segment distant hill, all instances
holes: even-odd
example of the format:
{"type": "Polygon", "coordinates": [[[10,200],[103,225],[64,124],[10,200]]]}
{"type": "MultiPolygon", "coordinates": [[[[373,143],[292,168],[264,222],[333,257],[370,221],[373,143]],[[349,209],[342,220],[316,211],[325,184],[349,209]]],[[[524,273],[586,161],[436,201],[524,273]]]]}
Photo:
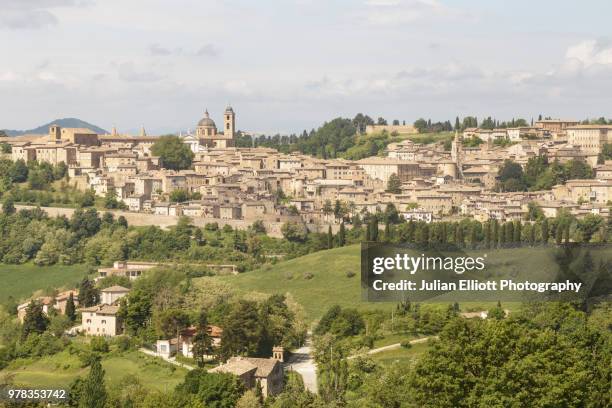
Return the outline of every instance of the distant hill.
{"type": "Polygon", "coordinates": [[[91,130],[99,134],[105,134],[109,133],[109,132],[99,127],[79,119],[75,118],[66,118],[62,119],[58,119],[33,129],[25,130],[14,130],[4,129],[3,131],[9,136],[17,136],[27,134],[47,134],[49,129],[49,125],[56,124],[61,127],[72,128],[86,128],[91,130]]]}

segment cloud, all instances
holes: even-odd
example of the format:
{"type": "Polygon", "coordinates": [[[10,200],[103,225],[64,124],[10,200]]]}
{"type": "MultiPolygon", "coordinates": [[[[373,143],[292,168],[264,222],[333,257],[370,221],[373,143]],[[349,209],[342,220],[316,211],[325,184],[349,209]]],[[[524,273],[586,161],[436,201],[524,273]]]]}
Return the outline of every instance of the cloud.
{"type": "Polygon", "coordinates": [[[118,75],[119,79],[129,82],[156,82],[164,78],[163,76],[151,71],[142,70],[136,69],[132,62],[126,62],[119,65],[118,70],[118,75]]]}
{"type": "Polygon", "coordinates": [[[86,0],[0,0],[0,8],[2,11],[0,14],[0,28],[13,29],[37,29],[58,24],[58,18],[53,12],[54,9],[65,7],[78,7],[91,4],[91,2],[86,0]]]}
{"type": "Polygon", "coordinates": [[[365,9],[362,14],[366,21],[375,25],[395,25],[409,23],[438,17],[452,18],[460,16],[464,14],[453,8],[447,6],[436,0],[369,0],[365,2],[365,9]]]}
{"type": "Polygon", "coordinates": [[[176,50],[177,51],[180,52],[180,49],[174,50],[174,51],[168,48],[163,47],[160,45],[156,43],[149,46],[149,51],[151,55],[158,56],[168,56],[174,54],[176,50]]]}
{"type": "Polygon", "coordinates": [[[569,62],[576,61],[582,64],[583,67],[588,68],[594,65],[612,65],[612,44],[607,40],[588,40],[572,46],[566,51],[566,58],[569,62]]]}
{"type": "Polygon", "coordinates": [[[203,56],[212,57],[217,56],[220,52],[220,51],[217,47],[212,44],[208,43],[201,47],[196,53],[197,56],[203,56]]]}

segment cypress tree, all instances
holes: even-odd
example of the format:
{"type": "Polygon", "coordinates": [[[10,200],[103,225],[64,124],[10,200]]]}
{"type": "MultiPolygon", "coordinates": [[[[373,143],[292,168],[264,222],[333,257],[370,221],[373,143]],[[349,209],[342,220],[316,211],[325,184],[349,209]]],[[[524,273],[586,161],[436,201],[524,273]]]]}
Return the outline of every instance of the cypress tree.
{"type": "Polygon", "coordinates": [[[541,241],[544,245],[545,244],[548,242],[549,235],[548,222],[546,217],[544,217],[541,224],[541,241]]]}
{"type": "Polygon", "coordinates": [[[470,229],[470,243],[473,249],[477,247],[477,235],[476,226],[474,225],[472,225],[470,229]]]}
{"type": "Polygon", "coordinates": [[[378,224],[378,220],[374,215],[371,220],[370,226],[371,230],[370,232],[371,240],[375,242],[379,241],[378,240],[379,228],[378,224]]]}
{"type": "Polygon", "coordinates": [[[343,246],[345,245],[346,241],[346,236],[345,225],[343,221],[340,225],[340,227],[339,231],[337,235],[338,246],[342,247],[343,246]]]}
{"type": "Polygon", "coordinates": [[[463,228],[459,223],[456,228],[455,235],[455,244],[462,247],[464,245],[464,241],[463,228]]]}
{"type": "Polygon", "coordinates": [[[499,241],[499,225],[497,221],[498,220],[493,220],[493,227],[492,240],[493,246],[497,246],[497,245],[499,241]]]}
{"type": "Polygon", "coordinates": [[[568,223],[565,227],[565,243],[569,243],[570,241],[570,226],[568,223]]]}
{"type": "Polygon", "coordinates": [[[82,393],[79,402],[79,408],[104,408],[106,403],[107,396],[104,379],[104,371],[98,358],[96,359],[92,363],[90,371],[83,384],[82,393]]]}
{"type": "Polygon", "coordinates": [[[384,239],[385,237],[385,242],[391,242],[391,229],[390,222],[388,219],[385,224],[385,234],[384,239]]]}
{"type": "Polygon", "coordinates": [[[563,236],[563,231],[564,229],[562,225],[557,225],[556,231],[555,234],[555,241],[557,245],[561,245],[562,244],[563,236]]]}
{"type": "Polygon", "coordinates": [[[65,311],[65,315],[73,322],[75,321],[76,317],[74,300],[72,291],[70,293],[66,304],[65,311]]]}
{"type": "Polygon", "coordinates": [[[485,244],[486,248],[490,248],[491,244],[491,224],[490,222],[486,222],[484,225],[484,232],[485,244]]]}
{"type": "Polygon", "coordinates": [[[520,221],[516,221],[514,227],[514,242],[519,243],[522,241],[522,225],[520,221]]]}
{"type": "Polygon", "coordinates": [[[328,228],[327,239],[327,249],[329,249],[333,248],[333,236],[331,224],[328,228]]]}
{"type": "Polygon", "coordinates": [[[509,222],[505,224],[506,226],[506,236],[505,241],[509,243],[513,243],[514,239],[514,226],[512,222],[509,222]]]}
{"type": "Polygon", "coordinates": [[[411,219],[408,223],[408,242],[413,243],[415,242],[415,236],[416,226],[413,220],[411,219]]]}
{"type": "Polygon", "coordinates": [[[529,235],[529,243],[532,245],[534,245],[536,240],[536,235],[535,224],[531,224],[530,226],[529,235]]]}
{"type": "Polygon", "coordinates": [[[370,229],[371,230],[369,223],[366,225],[365,232],[365,241],[370,243],[371,239],[370,229]]]}

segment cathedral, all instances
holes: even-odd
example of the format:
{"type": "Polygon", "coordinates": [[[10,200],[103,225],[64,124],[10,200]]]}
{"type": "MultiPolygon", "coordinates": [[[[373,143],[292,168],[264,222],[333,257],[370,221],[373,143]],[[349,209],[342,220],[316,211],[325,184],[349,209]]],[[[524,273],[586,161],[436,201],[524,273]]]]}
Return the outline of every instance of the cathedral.
{"type": "Polygon", "coordinates": [[[191,150],[196,152],[203,148],[226,148],[234,146],[235,128],[235,114],[231,106],[227,106],[223,115],[223,130],[219,132],[213,119],[211,119],[207,110],[205,111],[204,116],[197,124],[195,135],[189,135],[184,138],[184,142],[190,145],[191,150]]]}

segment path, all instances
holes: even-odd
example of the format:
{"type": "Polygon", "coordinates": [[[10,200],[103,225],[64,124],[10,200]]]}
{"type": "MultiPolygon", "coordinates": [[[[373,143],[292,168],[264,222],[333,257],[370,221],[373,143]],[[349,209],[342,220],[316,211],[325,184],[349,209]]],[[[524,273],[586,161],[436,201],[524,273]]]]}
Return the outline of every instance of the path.
{"type": "Polygon", "coordinates": [[[302,376],[304,383],[306,389],[313,393],[317,394],[317,378],[316,365],[312,353],[311,332],[308,332],[306,340],[303,346],[293,352],[285,364],[285,368],[288,370],[292,370],[298,373],[302,376]]]}
{"type": "Polygon", "coordinates": [[[144,348],[139,348],[139,351],[143,352],[143,353],[151,356],[160,358],[174,365],[184,368],[188,370],[192,370],[196,368],[195,367],[182,363],[178,362],[174,357],[169,357],[169,358],[162,356],[151,350],[144,348]]]}
{"type": "MultiPolygon", "coordinates": [[[[369,350],[368,349],[367,355],[371,355],[390,350],[397,349],[401,347],[401,343],[397,343],[369,350]]],[[[413,344],[417,344],[425,342],[430,339],[434,339],[438,336],[432,336],[430,337],[425,337],[412,340],[408,343],[413,344]]],[[[348,356],[348,359],[353,359],[359,356],[359,355],[348,356]]]]}

